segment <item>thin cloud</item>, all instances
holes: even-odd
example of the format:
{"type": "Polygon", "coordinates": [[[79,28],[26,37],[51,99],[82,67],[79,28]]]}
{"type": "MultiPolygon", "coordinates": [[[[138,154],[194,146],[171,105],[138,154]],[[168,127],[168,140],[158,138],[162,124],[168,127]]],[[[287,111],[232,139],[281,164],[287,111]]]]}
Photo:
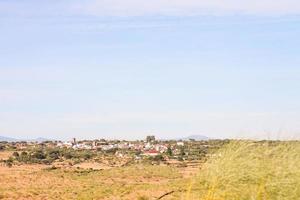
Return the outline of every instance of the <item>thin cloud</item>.
{"type": "Polygon", "coordinates": [[[279,0],[275,1],[269,0],[256,0],[248,1],[228,0],[224,1],[216,0],[171,0],[173,1],[165,0],[154,0],[150,1],[132,0],[93,0],[95,1],[83,2],[78,2],[71,7],[77,12],[84,14],[103,16],[131,16],[154,15],[173,15],[177,16],[184,15],[230,15],[235,14],[258,15],[295,15],[300,14],[300,2],[295,0],[279,0]]]}
{"type": "Polygon", "coordinates": [[[222,1],[218,0],[155,0],[148,1],[144,0],[71,0],[63,0],[57,1],[50,0],[40,1],[36,0],[20,1],[16,1],[0,0],[0,16],[21,16],[25,17],[40,16],[63,16],[84,15],[125,17],[136,16],[152,16],[156,15],[161,16],[181,16],[204,15],[232,15],[236,14],[245,15],[300,15],[300,2],[297,0],[249,0],[245,1],[235,0],[226,0],[222,1]]]}

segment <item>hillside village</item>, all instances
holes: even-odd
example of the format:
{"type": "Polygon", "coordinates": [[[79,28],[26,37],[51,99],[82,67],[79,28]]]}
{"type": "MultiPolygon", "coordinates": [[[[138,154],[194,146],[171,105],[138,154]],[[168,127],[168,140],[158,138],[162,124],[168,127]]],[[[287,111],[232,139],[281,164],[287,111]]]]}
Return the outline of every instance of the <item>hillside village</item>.
{"type": "Polygon", "coordinates": [[[153,164],[187,163],[190,161],[200,161],[213,154],[214,150],[219,148],[228,141],[220,140],[205,140],[201,141],[189,140],[156,140],[155,136],[148,136],[143,140],[132,141],[108,140],[103,139],[95,140],[81,140],[77,141],[75,137],[70,141],[48,141],[36,142],[30,141],[4,142],[0,142],[0,150],[4,150],[13,152],[11,157],[5,160],[2,159],[1,162],[9,166],[21,164],[35,163],[51,165],[57,165],[61,166],[68,161],[68,165],[72,165],[89,162],[104,163],[110,166],[119,166],[121,165],[139,162],[148,162],[153,164]]]}

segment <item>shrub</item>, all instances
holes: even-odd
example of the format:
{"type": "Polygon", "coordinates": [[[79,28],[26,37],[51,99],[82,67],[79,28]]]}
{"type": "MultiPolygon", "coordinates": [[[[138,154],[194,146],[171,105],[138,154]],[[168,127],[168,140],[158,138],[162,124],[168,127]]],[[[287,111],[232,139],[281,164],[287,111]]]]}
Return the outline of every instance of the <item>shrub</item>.
{"type": "Polygon", "coordinates": [[[59,159],[60,152],[58,151],[60,150],[58,150],[54,149],[56,150],[51,150],[48,152],[47,153],[49,158],[53,159],[54,160],[59,159]]]}
{"type": "Polygon", "coordinates": [[[177,160],[180,161],[184,161],[183,157],[182,156],[178,156],[177,160]]]}
{"type": "Polygon", "coordinates": [[[27,156],[29,154],[27,152],[23,151],[21,152],[21,156],[27,156]]]}
{"type": "Polygon", "coordinates": [[[13,159],[11,156],[9,159],[5,161],[5,165],[8,167],[12,167],[13,165],[13,159]]]}
{"type": "Polygon", "coordinates": [[[16,159],[17,158],[19,157],[19,153],[17,152],[13,152],[12,156],[13,155],[16,159]]]}
{"type": "Polygon", "coordinates": [[[73,154],[70,152],[66,152],[62,155],[67,159],[72,159],[73,158],[73,154]]]}
{"type": "Polygon", "coordinates": [[[46,158],[46,156],[42,150],[38,150],[34,152],[32,156],[34,158],[41,160],[46,158]]]}
{"type": "Polygon", "coordinates": [[[164,159],[165,158],[161,155],[157,155],[153,157],[149,157],[150,160],[157,161],[163,161],[164,159]]]}

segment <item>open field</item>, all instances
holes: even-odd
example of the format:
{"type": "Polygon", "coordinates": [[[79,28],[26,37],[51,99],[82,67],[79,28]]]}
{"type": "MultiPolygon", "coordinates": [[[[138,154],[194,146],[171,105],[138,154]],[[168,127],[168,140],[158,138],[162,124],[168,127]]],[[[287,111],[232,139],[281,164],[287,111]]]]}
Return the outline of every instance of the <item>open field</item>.
{"type": "MultiPolygon", "coordinates": [[[[0,199],[108,199],[117,200],[121,199],[136,200],[157,199],[164,194],[170,193],[161,199],[198,200],[295,200],[300,198],[300,142],[278,142],[264,141],[260,142],[246,141],[232,141],[210,155],[205,163],[194,161],[171,161],[153,165],[148,163],[133,163],[125,166],[109,167],[104,168],[98,163],[87,161],[68,167],[50,167],[55,165],[35,164],[17,164],[10,167],[0,166],[0,199]]],[[[8,156],[9,152],[1,152],[2,157],[8,156]]]]}
{"type": "MultiPolygon", "coordinates": [[[[10,168],[4,167],[0,167],[0,194],[2,199],[117,199],[154,199],[167,192],[184,190],[189,182],[190,178],[184,178],[184,174],[174,167],[164,166],[137,165],[126,167],[103,170],[68,169],[69,170],[57,169],[49,169],[42,165],[24,165],[10,168]]],[[[164,199],[181,199],[183,194],[182,192],[176,192],[164,199]]]]}

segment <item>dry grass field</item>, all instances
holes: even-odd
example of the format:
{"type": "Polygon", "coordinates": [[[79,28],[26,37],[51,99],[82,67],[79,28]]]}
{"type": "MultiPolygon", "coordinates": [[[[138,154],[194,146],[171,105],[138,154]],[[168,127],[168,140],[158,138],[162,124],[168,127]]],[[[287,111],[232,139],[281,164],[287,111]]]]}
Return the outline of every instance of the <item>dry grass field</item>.
{"type": "Polygon", "coordinates": [[[167,166],[136,165],[125,167],[100,170],[78,169],[52,169],[44,165],[22,165],[10,168],[6,167],[0,167],[0,199],[88,199],[129,199],[156,199],[165,193],[175,191],[173,194],[168,196],[163,199],[183,199],[184,191],[191,179],[187,177],[184,169],[181,170],[173,167],[167,166]]]}
{"type": "MultiPolygon", "coordinates": [[[[127,166],[102,169],[101,166],[90,163],[82,163],[69,168],[52,168],[47,165],[15,165],[11,168],[4,166],[0,166],[0,199],[60,199],[71,200],[79,199],[142,200],[152,200],[157,199],[167,193],[171,193],[160,199],[167,200],[173,199],[184,200],[295,200],[300,199],[300,142],[272,142],[232,141],[212,155],[202,164],[191,164],[184,167],[173,165],[168,165],[132,164],[127,166]]],[[[7,152],[1,152],[2,157],[9,156],[7,152]]]]}

